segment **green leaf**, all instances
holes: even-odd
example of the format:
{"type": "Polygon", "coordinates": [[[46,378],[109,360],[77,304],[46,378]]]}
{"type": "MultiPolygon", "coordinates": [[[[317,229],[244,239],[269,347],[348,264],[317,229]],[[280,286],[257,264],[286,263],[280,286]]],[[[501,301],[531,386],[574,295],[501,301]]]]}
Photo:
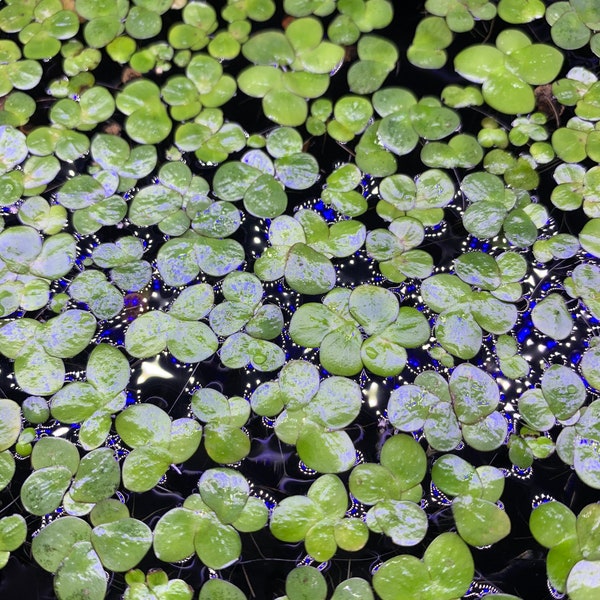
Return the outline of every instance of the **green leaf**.
{"type": "Polygon", "coordinates": [[[549,293],[543,300],[536,304],[531,312],[531,316],[534,326],[544,334],[557,340],[561,340],[567,338],[571,332],[572,328],[572,320],[565,301],[561,295],[556,293],[549,293]]]}
{"type": "Polygon", "coordinates": [[[453,449],[460,443],[462,436],[458,421],[450,404],[446,402],[440,402],[431,409],[425,422],[424,429],[426,437],[431,446],[440,451],[448,451],[453,449]]]}
{"type": "Polygon", "coordinates": [[[455,498],[452,504],[452,510],[459,534],[466,542],[473,546],[484,546],[496,543],[510,533],[510,521],[505,512],[492,502],[466,495],[455,498]]]}
{"type": "MultiPolygon", "coordinates": [[[[348,425],[355,419],[359,412],[362,402],[362,398],[359,386],[353,381],[343,377],[333,376],[322,381],[318,390],[305,410],[316,421],[331,429],[339,429],[348,425]]],[[[286,395],[287,389],[284,383],[281,391],[286,395]]]]}
{"type": "Polygon", "coordinates": [[[468,360],[472,358],[478,353],[481,346],[481,338],[482,332],[480,327],[470,313],[461,308],[452,309],[446,310],[439,315],[436,321],[435,334],[439,342],[443,348],[453,355],[463,359],[468,360]]]}
{"type": "Polygon", "coordinates": [[[137,519],[131,518],[124,518],[112,522],[99,525],[92,530],[91,537],[91,542],[103,565],[112,571],[123,572],[133,568],[143,559],[152,544],[152,532],[148,526],[137,519]]]}
{"type": "Polygon", "coordinates": [[[122,467],[122,479],[124,487],[133,492],[143,492],[151,490],[163,476],[171,463],[171,457],[169,452],[163,448],[150,446],[140,446],[131,451],[126,457],[122,467]]]}
{"type": "Polygon", "coordinates": [[[118,433],[126,444],[133,448],[150,444],[167,444],[170,438],[171,426],[171,421],[167,413],[158,407],[152,404],[136,404],[129,407],[118,415],[115,421],[115,427],[118,433]]]}
{"type": "Polygon", "coordinates": [[[574,463],[575,469],[580,479],[589,486],[595,489],[600,489],[600,470],[598,461],[600,456],[600,443],[595,439],[584,437],[576,438],[574,450],[574,463]]]}
{"type": "Polygon", "coordinates": [[[400,494],[396,480],[390,476],[390,471],[382,465],[371,463],[364,463],[358,465],[352,470],[349,481],[349,488],[351,493],[362,503],[368,505],[373,505],[383,500],[390,498],[395,498],[400,494]]]}
{"type": "Polygon", "coordinates": [[[191,418],[183,417],[173,421],[171,427],[171,438],[169,444],[169,451],[171,455],[171,459],[174,464],[180,464],[192,457],[199,447],[202,435],[202,427],[198,422],[191,418]]]}
{"type": "Polygon", "coordinates": [[[284,212],[287,205],[287,196],[280,183],[270,174],[262,174],[251,183],[244,193],[244,206],[249,213],[260,218],[275,218],[284,212]]]}
{"type": "Polygon", "coordinates": [[[77,309],[70,309],[51,319],[44,324],[42,343],[45,350],[51,357],[66,358],[72,358],[81,352],[87,347],[96,331],[96,319],[88,312],[77,309]]]}
{"type": "Polygon", "coordinates": [[[323,514],[315,502],[306,496],[289,496],[281,501],[275,508],[271,516],[270,525],[270,529],[273,535],[278,539],[284,542],[293,543],[303,540],[310,528],[322,518],[323,514]]]}
{"type": "Polygon", "coordinates": [[[336,475],[328,474],[320,477],[311,484],[306,496],[314,501],[324,514],[336,518],[342,518],[348,507],[348,498],[345,487],[341,480],[336,475]]]}
{"type": "Polygon", "coordinates": [[[426,458],[425,453],[421,446],[410,436],[402,434],[397,434],[387,440],[382,447],[380,458],[381,464],[393,473],[395,481],[398,482],[401,491],[409,490],[422,481],[426,471],[426,458]]]}
{"type": "Polygon", "coordinates": [[[50,436],[39,438],[34,445],[31,457],[31,466],[36,470],[52,466],[59,466],[66,467],[73,476],[76,473],[80,463],[80,457],[76,446],[67,440],[50,436]]]}
{"type": "Polygon", "coordinates": [[[532,88],[520,78],[508,72],[500,71],[491,76],[483,82],[482,91],[484,99],[491,107],[505,114],[515,114],[528,113],[533,111],[535,106],[535,98],[532,88]]]}
{"type": "Polygon", "coordinates": [[[105,596],[107,584],[104,570],[97,554],[89,541],[79,541],[69,547],[70,551],[58,568],[54,580],[54,589],[59,600],[68,600],[85,594],[89,600],[102,600],[105,596]]]}
{"type": "Polygon", "coordinates": [[[408,384],[400,387],[393,390],[390,395],[387,408],[388,413],[388,417],[393,425],[402,431],[415,431],[423,427],[427,418],[431,407],[440,400],[434,395],[418,386],[408,384]]]}
{"type": "Polygon", "coordinates": [[[480,451],[490,451],[499,448],[504,442],[506,438],[508,425],[506,420],[500,412],[494,411],[476,424],[462,424],[462,434],[466,443],[473,448],[480,451]]]}
{"type": "Polygon", "coordinates": [[[533,85],[540,85],[552,82],[556,78],[560,71],[563,63],[563,56],[561,52],[554,47],[544,44],[530,44],[508,54],[505,61],[505,66],[513,73],[526,82],[533,85]]]}
{"type": "Polygon", "coordinates": [[[321,343],[319,356],[321,363],[326,370],[333,374],[345,376],[351,376],[357,374],[363,367],[361,356],[362,337],[359,330],[353,325],[349,323],[329,333],[324,337],[321,343]]]}
{"type": "Polygon", "coordinates": [[[487,416],[495,409],[501,399],[497,384],[489,374],[468,363],[464,363],[455,368],[449,380],[449,386],[456,415],[461,422],[467,424],[473,424],[487,416]]]}
{"type": "Polygon", "coordinates": [[[562,365],[554,364],[547,369],[542,376],[541,381],[541,387],[544,398],[553,414],[560,420],[566,420],[573,416],[576,412],[583,404],[585,400],[586,394],[584,385],[580,377],[568,367],[562,365]]]}
{"type": "Polygon", "coordinates": [[[130,516],[129,510],[125,504],[118,500],[110,498],[101,501],[95,505],[90,514],[90,520],[93,526],[94,526],[119,520],[130,516]]]}
{"type": "Polygon", "coordinates": [[[265,116],[280,125],[293,127],[302,125],[305,121],[308,114],[308,105],[305,99],[296,95],[285,89],[279,90],[271,90],[266,93],[262,102],[262,106],[265,116]]]}
{"type": "Polygon", "coordinates": [[[356,518],[345,518],[337,522],[334,527],[334,539],[337,545],[343,550],[351,552],[355,552],[361,550],[367,544],[369,536],[369,530],[365,522],[356,518]]]}
{"type": "Polygon", "coordinates": [[[458,304],[464,301],[471,293],[471,288],[464,282],[456,276],[447,274],[438,274],[424,280],[421,286],[421,293],[426,304],[434,311],[440,313],[447,309],[453,308],[458,304]]]}
{"type": "Polygon", "coordinates": [[[196,514],[187,508],[177,507],[170,510],[161,516],[154,529],[153,549],[158,559],[167,562],[176,562],[187,558],[193,555],[195,551],[194,542],[194,536],[200,524],[196,514]]]}
{"type": "Polygon", "coordinates": [[[25,541],[27,534],[27,525],[25,520],[21,514],[14,514],[0,519],[0,552],[12,552],[18,549],[25,541]]]}
{"type": "Polygon", "coordinates": [[[288,254],[285,269],[285,277],[288,284],[291,288],[300,293],[311,295],[323,294],[332,289],[336,281],[336,275],[334,267],[325,256],[303,243],[297,243],[292,246],[288,254]]]}
{"type": "Polygon", "coordinates": [[[241,552],[241,541],[238,533],[231,526],[222,524],[218,520],[206,519],[195,537],[194,542],[197,554],[202,562],[211,569],[223,569],[232,564],[238,560],[241,552]]]}
{"type": "Polygon", "coordinates": [[[598,561],[581,560],[570,571],[567,579],[566,588],[569,597],[573,600],[592,600],[600,591],[600,583],[597,581],[600,574],[600,566],[598,561]]]}
{"type": "Polygon", "coordinates": [[[21,411],[19,405],[14,401],[6,399],[0,399],[0,452],[10,448],[17,440],[21,431],[21,411]]]}
{"type": "Polygon", "coordinates": [[[11,452],[6,450],[0,454],[0,491],[6,488],[11,481],[16,469],[15,461],[11,452]]]}
{"type": "Polygon", "coordinates": [[[600,507],[594,504],[589,504],[581,510],[577,518],[577,533],[580,544],[581,551],[585,559],[590,560],[598,560],[599,556],[598,547],[598,509],[600,507]]]}
{"type": "Polygon", "coordinates": [[[219,579],[210,579],[205,581],[205,582],[200,590],[198,600],[247,600],[246,595],[235,585],[225,580],[219,579]]]}
{"type": "Polygon", "coordinates": [[[483,289],[494,289],[499,286],[501,282],[500,271],[496,261],[492,256],[478,251],[463,254],[455,260],[455,269],[458,276],[465,282],[483,289]]]}
{"type": "Polygon", "coordinates": [[[77,502],[96,503],[113,495],[120,483],[120,468],[111,448],[98,448],[85,455],[81,461],[74,480],[70,489],[70,496],[77,502]]]}
{"type": "Polygon", "coordinates": [[[82,541],[89,541],[91,537],[91,527],[82,519],[70,516],[66,516],[48,524],[32,539],[32,553],[35,560],[42,568],[51,573],[56,572],[59,566],[68,555],[75,544],[82,541]]]}
{"type": "Polygon", "coordinates": [[[451,496],[472,495],[476,495],[481,492],[481,481],[475,468],[469,463],[457,455],[447,454],[436,460],[432,469],[432,479],[435,485],[443,492],[451,496]]]}
{"type": "Polygon", "coordinates": [[[409,117],[404,113],[394,113],[383,118],[379,125],[378,133],[381,144],[387,149],[399,156],[407,155],[417,146],[419,139],[419,135],[415,130],[409,117]]]}
{"type": "Polygon", "coordinates": [[[99,407],[100,403],[100,399],[92,385],[82,382],[72,382],[61,389],[51,398],[51,412],[54,417],[65,423],[79,423],[92,416],[99,407]]]}
{"type": "Polygon", "coordinates": [[[540,389],[531,389],[524,392],[520,397],[518,401],[518,405],[519,413],[529,426],[539,431],[548,431],[555,425],[556,419],[540,389]]]}
{"type": "MultiPolygon", "coordinates": [[[[427,567],[431,579],[438,584],[436,592],[443,593],[446,598],[453,598],[462,596],[470,584],[474,573],[474,566],[470,550],[456,534],[450,533],[443,533],[434,539],[425,552],[423,557],[423,561],[427,567]]],[[[430,600],[435,596],[430,595],[430,600]]]]}
{"type": "Polygon", "coordinates": [[[100,344],[93,349],[88,360],[86,371],[88,381],[104,396],[113,396],[125,389],[129,381],[130,371],[129,364],[126,358],[118,349],[111,345],[107,344],[100,344]]]}
{"type": "Polygon", "coordinates": [[[368,582],[360,577],[353,577],[343,581],[337,585],[332,596],[332,600],[353,600],[359,598],[363,600],[374,600],[373,592],[368,582]]]}
{"type": "Polygon", "coordinates": [[[57,465],[47,467],[37,470],[30,474],[23,484],[20,493],[21,501],[25,509],[32,514],[39,516],[45,515],[54,511],[61,503],[63,496],[71,482],[71,472],[64,466],[57,465]]]}
{"type": "Polygon", "coordinates": [[[356,451],[350,438],[345,431],[326,431],[322,426],[307,422],[298,437],[296,447],[301,460],[309,467],[322,473],[338,473],[350,469],[356,460],[356,451]]]}
{"type": "Polygon", "coordinates": [[[276,31],[269,31],[256,34],[247,42],[242,46],[242,53],[249,61],[259,65],[288,65],[292,63],[294,59],[294,51],[287,38],[283,33],[276,31]]]}
{"type": "Polygon", "coordinates": [[[235,521],[231,523],[239,532],[253,532],[262,529],[267,523],[269,519],[269,511],[263,501],[259,498],[255,496],[249,496],[247,501],[242,511],[235,521]]]}
{"type": "Polygon", "coordinates": [[[430,579],[426,568],[422,561],[411,555],[399,555],[384,562],[373,576],[373,587],[382,600],[394,600],[399,597],[408,600],[417,600],[423,597],[423,592],[430,584],[430,579]]]}
{"type": "Polygon", "coordinates": [[[236,520],[240,515],[248,499],[249,489],[248,483],[242,474],[232,469],[222,468],[218,469],[211,469],[204,472],[199,481],[199,489],[202,499],[215,513],[222,523],[228,524],[236,520]]]}
{"type": "Polygon", "coordinates": [[[397,298],[393,293],[388,290],[371,285],[362,285],[354,289],[349,298],[349,310],[352,315],[363,327],[368,335],[372,335],[380,332],[397,318],[399,310],[399,306],[397,298]]]}
{"type": "MultiPolygon", "coordinates": [[[[427,515],[417,504],[408,501],[386,500],[379,502],[370,510],[368,514],[375,518],[378,526],[386,535],[390,536],[394,543],[401,546],[413,546],[419,543],[425,536],[428,525],[427,515]]],[[[369,524],[368,518],[367,516],[367,524],[369,524]]]]}
{"type": "Polygon", "coordinates": [[[311,566],[301,566],[296,568],[289,572],[286,578],[285,587],[287,597],[291,600],[325,600],[327,593],[327,585],[324,577],[320,571],[316,568],[311,566]]]}

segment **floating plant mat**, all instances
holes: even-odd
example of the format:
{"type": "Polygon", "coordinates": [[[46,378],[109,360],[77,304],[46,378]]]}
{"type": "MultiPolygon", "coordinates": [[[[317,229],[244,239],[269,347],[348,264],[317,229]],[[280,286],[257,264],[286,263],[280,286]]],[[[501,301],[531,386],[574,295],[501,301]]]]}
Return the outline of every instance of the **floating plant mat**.
{"type": "Polygon", "coordinates": [[[0,7],[0,369],[0,597],[104,600],[327,599],[596,598],[599,592],[600,370],[600,165],[600,85],[595,69],[600,53],[600,12],[594,1],[431,0],[398,4],[387,0],[175,1],[14,0],[0,7]]]}

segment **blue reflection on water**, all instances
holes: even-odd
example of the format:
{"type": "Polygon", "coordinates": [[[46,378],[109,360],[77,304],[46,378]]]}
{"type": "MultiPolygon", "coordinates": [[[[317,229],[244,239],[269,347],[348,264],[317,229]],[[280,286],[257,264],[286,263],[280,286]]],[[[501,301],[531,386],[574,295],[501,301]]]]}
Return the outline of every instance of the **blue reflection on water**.
{"type": "Polygon", "coordinates": [[[330,222],[335,220],[336,216],[335,210],[329,207],[320,199],[314,205],[314,210],[321,214],[326,221],[330,222]]]}

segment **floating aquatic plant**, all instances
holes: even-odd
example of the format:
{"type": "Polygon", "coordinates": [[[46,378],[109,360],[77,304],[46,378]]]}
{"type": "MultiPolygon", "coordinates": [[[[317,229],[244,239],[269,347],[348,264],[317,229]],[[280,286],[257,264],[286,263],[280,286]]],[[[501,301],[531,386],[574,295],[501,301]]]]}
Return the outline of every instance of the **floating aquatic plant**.
{"type": "Polygon", "coordinates": [[[590,494],[599,488],[600,353],[598,338],[600,267],[599,157],[600,87],[589,58],[599,54],[600,15],[594,1],[428,0],[400,11],[389,0],[229,0],[218,5],[200,0],[8,0],[0,11],[0,292],[0,348],[4,386],[0,411],[0,569],[26,559],[51,575],[57,600],[122,594],[126,600],[270,597],[293,600],[451,599],[475,596],[512,600],[519,587],[500,574],[490,582],[484,555],[489,545],[500,563],[546,546],[550,592],[584,600],[598,595],[597,509],[590,494]],[[531,539],[510,531],[517,515],[530,517],[531,539]],[[529,509],[515,484],[543,489],[529,509]],[[258,578],[245,567],[260,562],[270,575],[258,578]],[[185,562],[192,566],[175,571],[164,564],[185,562]],[[554,469],[551,477],[540,477],[540,466],[554,469]]]}

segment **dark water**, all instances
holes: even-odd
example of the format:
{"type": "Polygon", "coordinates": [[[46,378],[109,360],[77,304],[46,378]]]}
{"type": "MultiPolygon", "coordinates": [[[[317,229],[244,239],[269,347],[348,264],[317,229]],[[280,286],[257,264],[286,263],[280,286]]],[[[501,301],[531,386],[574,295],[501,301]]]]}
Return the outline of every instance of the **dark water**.
{"type": "MultiPolygon", "coordinates": [[[[576,512],[588,503],[598,500],[598,494],[582,484],[573,471],[555,456],[535,463],[532,469],[522,473],[510,466],[505,446],[492,453],[478,453],[465,447],[458,453],[475,465],[490,464],[507,470],[506,487],[501,499],[512,522],[512,534],[489,549],[473,549],[477,575],[469,599],[495,588],[531,600],[551,598],[545,575],[545,551],[532,539],[527,525],[533,502],[549,496],[566,503],[576,512]]],[[[247,395],[261,382],[276,376],[244,370],[231,371],[222,367],[217,357],[190,367],[161,354],[159,365],[173,377],[152,379],[129,388],[131,399],[155,403],[176,418],[189,414],[191,392],[199,386],[213,386],[227,395],[247,395]]],[[[556,288],[581,257],[537,269],[521,303],[516,333],[531,357],[532,372],[523,387],[536,384],[546,361],[576,366],[592,332],[597,333],[597,324],[571,302],[578,315],[572,339],[557,343],[542,336],[530,324],[531,303],[556,288]]],[[[272,504],[291,494],[304,494],[315,476],[301,466],[293,447],[280,443],[270,426],[254,415],[245,426],[252,440],[252,452],[238,467],[253,485],[253,491],[272,504]]],[[[254,534],[242,534],[243,549],[240,561],[219,575],[237,584],[251,598],[270,599],[283,594],[286,574],[306,557],[303,544],[283,544],[273,539],[267,528],[254,534]]],[[[430,526],[425,540],[413,549],[400,549],[384,536],[371,533],[368,545],[359,553],[338,552],[330,562],[321,567],[332,588],[348,576],[369,578],[379,563],[402,551],[420,556],[437,534],[454,528],[450,509],[429,493],[429,480],[424,483],[430,526]]],[[[357,378],[365,390],[377,383],[377,407],[364,404],[357,421],[347,429],[364,461],[377,461],[377,450],[393,430],[383,415],[389,391],[400,382],[411,382],[422,369],[441,368],[421,350],[409,351],[409,365],[399,378],[385,380],[365,373],[357,378]]],[[[411,0],[397,4],[395,22],[381,34],[393,39],[400,49],[401,63],[385,84],[408,87],[421,95],[438,94],[445,85],[459,80],[449,67],[427,73],[413,68],[403,57],[422,14],[422,3],[411,0]]],[[[162,514],[196,490],[201,472],[215,466],[202,449],[178,471],[170,470],[159,486],[147,494],[123,493],[133,515],[153,527],[162,514]]],[[[53,599],[52,577],[34,564],[27,542],[0,572],[0,599],[53,599]]],[[[446,210],[446,219],[439,228],[429,232],[423,245],[432,255],[437,266],[445,269],[467,247],[493,252],[495,247],[469,238],[460,223],[461,205],[459,200],[446,210]]],[[[174,294],[155,277],[152,284],[138,295],[129,295],[124,311],[112,321],[100,323],[98,337],[121,345],[125,328],[135,318],[140,300],[145,298],[152,308],[163,308],[174,294]]],[[[128,225],[125,229],[105,228],[97,235],[79,242],[82,256],[96,244],[132,233],[148,240],[146,260],[153,260],[164,236],[155,228],[140,231],[128,225]]],[[[197,558],[179,565],[162,564],[150,553],[138,568],[163,568],[171,577],[183,577],[197,591],[210,574],[197,558]]],[[[272,125],[259,116],[260,101],[239,97],[224,107],[226,114],[252,132],[268,130],[272,125]]],[[[233,237],[245,245],[249,271],[254,259],[265,248],[266,223],[248,216],[240,230],[233,237]],[[262,241],[256,244],[257,227],[262,241]]],[[[351,160],[351,151],[325,139],[314,139],[306,149],[317,157],[324,176],[341,162],[351,160]]],[[[354,259],[354,266],[338,260],[340,284],[349,286],[372,281],[377,272],[362,251],[354,259]]],[[[30,471],[28,460],[20,461],[14,482],[0,494],[0,512],[5,515],[22,509],[15,495],[30,471]]],[[[267,301],[279,304],[288,318],[297,305],[308,300],[279,284],[265,285],[267,301]]],[[[307,192],[290,192],[289,215],[298,207],[313,205],[328,217],[332,216],[317,202],[322,180],[307,192]]],[[[498,25],[480,24],[473,32],[465,34],[449,49],[451,54],[463,45],[481,42],[484,37],[497,34],[498,25]]],[[[564,215],[557,212],[542,234],[577,230],[581,214],[564,215]]],[[[54,59],[46,65],[47,80],[39,86],[40,106],[36,117],[43,125],[47,106],[43,94],[46,84],[60,73],[59,63],[54,59]]],[[[473,362],[501,378],[493,357],[491,336],[473,362]]],[[[10,363],[2,363],[2,392],[17,401],[24,397],[12,380],[10,363]]],[[[418,306],[418,285],[390,285],[407,305],[418,306]]],[[[423,169],[416,152],[399,160],[399,171],[414,176],[423,169]]],[[[96,72],[97,80],[111,87],[118,85],[118,73],[106,62],[96,72]]],[[[463,130],[476,132],[483,115],[477,110],[463,111],[463,130]]],[[[120,598],[126,586],[121,575],[112,576],[107,599],[120,598]]],[[[548,199],[552,171],[544,171],[538,199],[552,209],[548,199]]],[[[344,93],[345,73],[338,73],[328,95],[333,98],[344,93]]],[[[370,228],[383,226],[373,207],[360,219],[370,228]]],[[[502,401],[513,404],[522,389],[513,382],[505,390],[502,401]]],[[[186,156],[190,168],[210,181],[213,172],[186,156]]],[[[285,332],[279,341],[292,359],[302,352],[291,343],[285,332]]],[[[549,35],[544,23],[531,26],[532,37],[545,42],[549,35]]],[[[71,372],[85,368],[86,353],[66,363],[71,372]]],[[[568,55],[571,65],[588,63],[585,53],[568,55]]],[[[132,361],[132,383],[141,375],[141,361],[132,361]]],[[[31,533],[40,527],[40,518],[28,517],[31,533]]],[[[225,69],[235,73],[241,63],[238,58],[225,69]]],[[[85,158],[75,166],[82,171],[86,165],[85,158]]],[[[41,319],[53,316],[48,312],[36,316],[41,319]]],[[[67,287],[69,277],[56,290],[67,287]]],[[[456,172],[457,182],[465,174],[456,172]]],[[[366,195],[371,184],[365,180],[366,195]]],[[[76,430],[68,434],[76,440],[76,430]]],[[[533,266],[534,257],[526,255],[533,266]]]]}

